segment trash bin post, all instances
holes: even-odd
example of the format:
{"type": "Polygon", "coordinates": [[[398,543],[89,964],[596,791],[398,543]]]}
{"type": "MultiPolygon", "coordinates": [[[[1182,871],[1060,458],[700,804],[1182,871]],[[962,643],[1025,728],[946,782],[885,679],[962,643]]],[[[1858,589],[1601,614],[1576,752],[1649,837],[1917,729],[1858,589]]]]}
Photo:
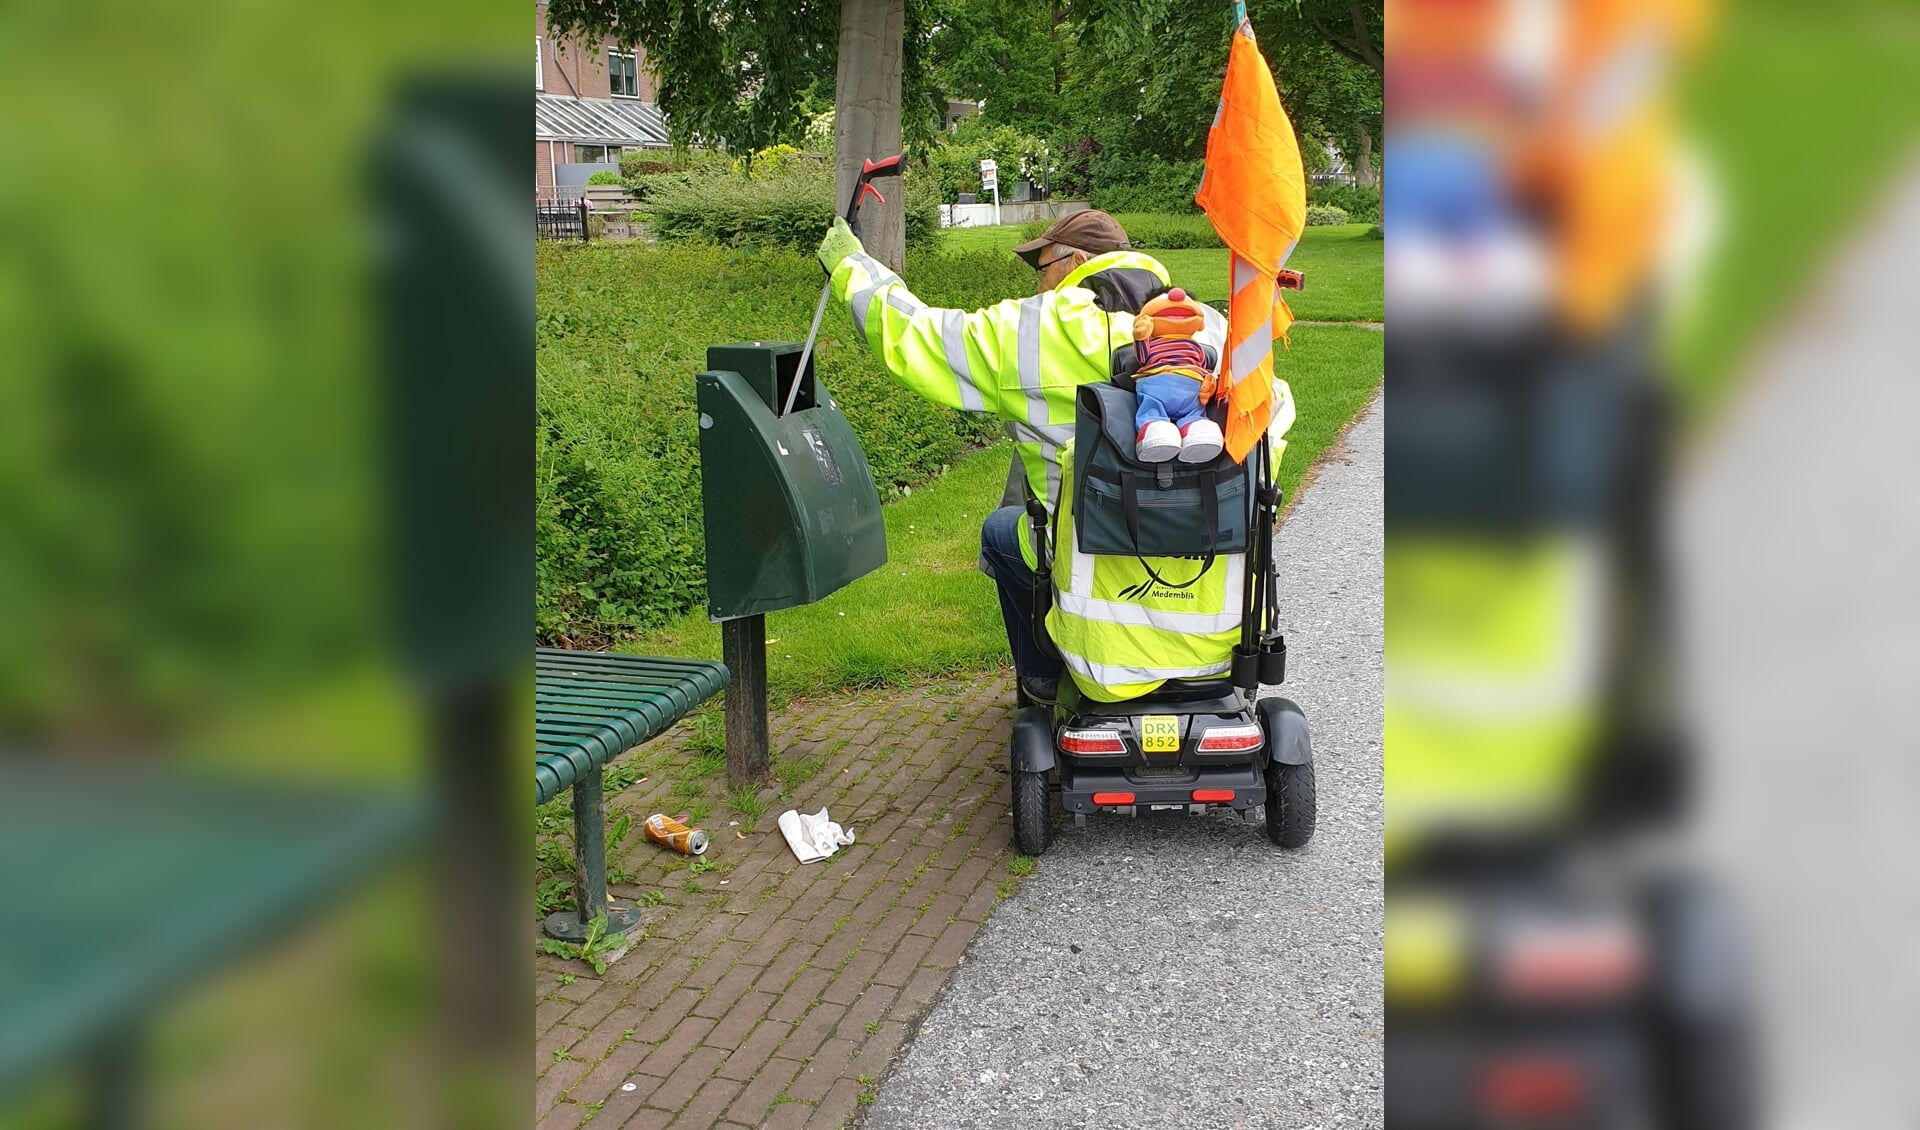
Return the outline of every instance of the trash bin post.
{"type": "Polygon", "coordinates": [[[753,615],[723,621],[723,661],[731,674],[725,698],[725,735],[729,784],[736,787],[755,781],[765,774],[769,766],[766,684],[765,616],[753,615]]]}

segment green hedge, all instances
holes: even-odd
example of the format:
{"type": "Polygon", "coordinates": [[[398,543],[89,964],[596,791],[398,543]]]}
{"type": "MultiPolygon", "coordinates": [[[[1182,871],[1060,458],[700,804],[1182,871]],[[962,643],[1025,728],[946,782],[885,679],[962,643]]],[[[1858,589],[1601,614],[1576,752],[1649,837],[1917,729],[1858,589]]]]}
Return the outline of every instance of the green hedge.
{"type": "MultiPolygon", "coordinates": [[[[804,339],[823,278],[811,254],[726,248],[699,242],[652,246],[632,240],[584,244],[541,243],[536,252],[537,415],[536,632],[542,642],[608,643],[703,604],[705,583],[699,459],[693,381],[710,343],[804,339]]],[[[964,450],[1000,433],[995,421],[938,407],[896,385],[855,339],[848,314],[838,308],[823,321],[817,353],[819,368],[863,444],[884,498],[937,472],[964,450]]],[[[973,308],[1032,291],[1032,271],[1006,254],[943,255],[911,252],[905,274],[921,299],[936,305],[973,308]]]]}
{"type": "Polygon", "coordinates": [[[1127,155],[1095,157],[1090,164],[1091,187],[1090,200],[1094,207],[1114,213],[1129,212],[1139,213],[1196,214],[1199,210],[1193,199],[1204,170],[1204,161],[1169,162],[1150,157],[1127,155]]]}
{"type": "Polygon", "coordinates": [[[1184,215],[1120,213],[1114,217],[1127,232],[1133,247],[1148,250],[1215,249],[1225,245],[1204,215],[1184,215]]]}
{"type": "MultiPolygon", "coordinates": [[[[1114,215],[1127,233],[1132,247],[1144,250],[1218,249],[1226,247],[1204,215],[1122,212],[1114,215]]],[[[1306,219],[1309,226],[1339,225],[1357,221],[1340,208],[1330,205],[1315,204],[1309,206],[1306,219]]],[[[1054,220],[1040,220],[1021,225],[1018,239],[1023,242],[1040,236],[1054,220]]]]}
{"type": "Polygon", "coordinates": [[[1325,205],[1340,208],[1348,214],[1351,223],[1379,223],[1381,219],[1381,189],[1336,185],[1310,185],[1307,202],[1311,205],[1325,205]]]}
{"type": "MultiPolygon", "coordinates": [[[[695,241],[812,251],[839,209],[834,202],[834,172],[828,161],[798,158],[753,171],[752,175],[709,168],[635,178],[637,195],[644,203],[657,237],[666,242],[695,241]]],[[[910,246],[928,246],[938,235],[937,191],[927,178],[909,170],[906,176],[906,238],[910,246]]]]}

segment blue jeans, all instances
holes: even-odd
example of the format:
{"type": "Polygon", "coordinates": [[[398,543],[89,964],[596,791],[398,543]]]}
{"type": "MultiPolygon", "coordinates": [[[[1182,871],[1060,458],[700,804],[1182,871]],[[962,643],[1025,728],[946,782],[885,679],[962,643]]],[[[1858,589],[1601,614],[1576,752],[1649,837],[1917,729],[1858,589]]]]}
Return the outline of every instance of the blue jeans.
{"type": "Polygon", "coordinates": [[[981,541],[983,557],[996,584],[1007,634],[1017,675],[1030,679],[1058,679],[1062,673],[1063,663],[1044,652],[1035,638],[1032,623],[1032,589],[1034,573],[1021,556],[1020,540],[1027,535],[1027,517],[1023,507],[1009,506],[992,511],[983,522],[981,541]]]}
{"type": "Polygon", "coordinates": [[[1138,379],[1135,386],[1137,401],[1135,431],[1156,420],[1168,420],[1181,428],[1204,416],[1205,412],[1199,401],[1201,381],[1180,373],[1164,373],[1138,379]]]}

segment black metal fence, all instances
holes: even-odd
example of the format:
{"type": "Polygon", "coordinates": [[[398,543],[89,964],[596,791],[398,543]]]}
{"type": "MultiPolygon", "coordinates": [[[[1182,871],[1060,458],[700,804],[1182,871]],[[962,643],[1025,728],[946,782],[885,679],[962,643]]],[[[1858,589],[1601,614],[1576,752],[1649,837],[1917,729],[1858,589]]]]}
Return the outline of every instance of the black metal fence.
{"type": "Polygon", "coordinates": [[[562,240],[576,239],[584,242],[589,239],[588,204],[583,200],[566,203],[549,203],[536,201],[536,232],[539,239],[562,240]]]}

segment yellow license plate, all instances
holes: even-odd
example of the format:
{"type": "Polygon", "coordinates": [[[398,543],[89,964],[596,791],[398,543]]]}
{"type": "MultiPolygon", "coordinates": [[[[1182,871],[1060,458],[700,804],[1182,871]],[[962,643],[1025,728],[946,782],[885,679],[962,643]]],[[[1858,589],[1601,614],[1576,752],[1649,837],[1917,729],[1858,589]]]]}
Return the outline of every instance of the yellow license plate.
{"type": "Polygon", "coordinates": [[[1178,753],[1180,748],[1180,729],[1178,716],[1146,716],[1141,719],[1141,739],[1143,751],[1147,753],[1178,753]]]}

